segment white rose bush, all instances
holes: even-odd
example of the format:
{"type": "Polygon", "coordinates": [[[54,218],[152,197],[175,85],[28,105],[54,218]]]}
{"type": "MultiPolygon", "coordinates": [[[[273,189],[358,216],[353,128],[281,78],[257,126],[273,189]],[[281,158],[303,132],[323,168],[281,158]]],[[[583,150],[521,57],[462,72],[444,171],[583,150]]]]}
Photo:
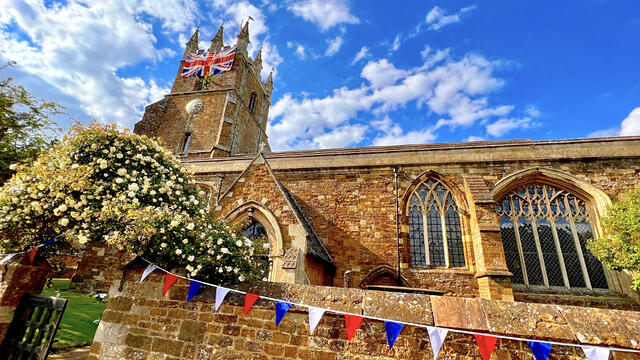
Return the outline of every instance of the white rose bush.
{"type": "Polygon", "coordinates": [[[117,130],[115,126],[92,123],[86,127],[74,126],[60,144],[43,153],[31,163],[14,166],[15,174],[0,190],[0,253],[21,252],[45,244],[52,244],[41,248],[46,252],[71,246],[78,248],[88,243],[105,242],[117,249],[134,253],[164,268],[182,267],[193,278],[225,284],[259,280],[265,277],[263,264],[268,250],[261,241],[252,241],[243,237],[240,231],[210,218],[202,194],[189,173],[175,156],[153,139],[117,130]]]}

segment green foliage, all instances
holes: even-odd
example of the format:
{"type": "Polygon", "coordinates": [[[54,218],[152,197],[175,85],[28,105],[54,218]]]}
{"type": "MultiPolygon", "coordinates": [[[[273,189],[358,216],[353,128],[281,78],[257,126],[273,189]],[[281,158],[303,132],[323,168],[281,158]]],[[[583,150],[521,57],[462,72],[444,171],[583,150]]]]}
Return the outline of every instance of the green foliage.
{"type": "Polygon", "coordinates": [[[633,274],[633,287],[635,291],[640,291],[640,187],[636,187],[627,191],[623,199],[616,203],[608,209],[608,213],[602,220],[604,231],[604,237],[591,240],[588,245],[589,250],[608,267],[614,270],[630,270],[633,274]]]}
{"type": "MultiPolygon", "coordinates": [[[[54,102],[48,102],[34,98],[24,87],[13,83],[11,77],[0,81],[0,184],[4,183],[14,172],[9,168],[13,163],[26,162],[36,157],[41,150],[50,146],[54,143],[58,130],[50,118],[62,114],[62,107],[54,102]]],[[[0,68],[1,70],[12,64],[0,68]]]]}
{"type": "Polygon", "coordinates": [[[106,242],[114,247],[140,255],[164,268],[183,267],[189,276],[204,280],[229,284],[262,279],[264,275],[260,265],[264,261],[267,250],[261,243],[244,238],[238,230],[211,220],[199,189],[179,160],[155,141],[146,137],[118,131],[115,126],[104,126],[94,123],[85,128],[75,125],[61,143],[44,152],[31,164],[16,166],[16,173],[0,190],[0,251],[11,252],[24,251],[55,238],[54,245],[43,247],[44,251],[67,246],[81,247],[89,242],[106,242]]]}

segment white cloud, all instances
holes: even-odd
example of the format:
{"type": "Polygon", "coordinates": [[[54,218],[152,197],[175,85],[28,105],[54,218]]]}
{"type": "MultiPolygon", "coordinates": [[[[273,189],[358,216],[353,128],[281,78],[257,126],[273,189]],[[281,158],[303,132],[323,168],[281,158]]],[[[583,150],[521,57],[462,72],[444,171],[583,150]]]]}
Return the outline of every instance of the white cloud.
{"type": "Polygon", "coordinates": [[[499,137],[514,129],[521,128],[528,128],[532,126],[531,122],[531,118],[527,117],[522,118],[502,118],[486,126],[486,130],[488,134],[495,137],[499,137]]]}
{"type": "Polygon", "coordinates": [[[384,118],[384,119],[372,122],[372,126],[378,130],[380,130],[380,132],[373,141],[373,146],[412,144],[422,144],[432,142],[437,138],[432,128],[428,128],[419,130],[411,131],[405,134],[402,128],[398,124],[394,124],[388,116],[384,118]]]}
{"type": "Polygon", "coordinates": [[[396,35],[396,36],[393,42],[391,49],[391,51],[396,51],[400,48],[401,42],[400,35],[396,35]]]}
{"type": "Polygon", "coordinates": [[[515,107],[511,105],[490,105],[489,96],[504,85],[504,81],[494,76],[493,71],[501,63],[487,60],[479,55],[469,54],[457,60],[452,59],[445,50],[427,54],[422,66],[411,69],[400,69],[386,59],[368,62],[364,67],[361,76],[368,81],[357,88],[342,87],[334,90],[332,95],[322,98],[305,97],[297,99],[290,94],[284,96],[272,106],[268,131],[272,148],[278,150],[307,148],[317,146],[322,138],[323,145],[345,146],[359,142],[359,136],[350,141],[337,134],[344,134],[343,129],[359,125],[373,132],[373,144],[423,143],[435,140],[437,130],[441,127],[469,126],[479,121],[488,122],[496,118],[504,119],[493,122],[488,132],[495,134],[503,134],[514,127],[511,122],[520,120],[519,126],[533,126],[530,115],[527,124],[516,117],[508,117],[515,107]],[[414,102],[416,109],[425,115],[412,124],[413,130],[407,130],[389,120],[369,122],[363,118],[372,113],[379,118],[388,119],[389,112],[414,102]],[[335,138],[335,142],[329,142],[327,138],[335,138]]]}
{"type": "Polygon", "coordinates": [[[287,8],[296,15],[319,26],[322,31],[326,31],[332,27],[341,24],[355,24],[359,23],[359,19],[350,13],[350,9],[347,0],[306,0],[295,2],[287,8]]]}
{"type": "Polygon", "coordinates": [[[155,47],[157,40],[153,33],[152,23],[143,21],[142,17],[158,19],[165,32],[181,32],[190,31],[189,26],[197,16],[196,6],[190,1],[167,1],[162,8],[151,2],[134,3],[121,1],[98,2],[90,4],[71,2],[64,5],[46,6],[41,2],[22,3],[9,1],[0,3],[0,54],[7,59],[17,61],[20,70],[44,81],[66,95],[76,99],[87,114],[101,121],[116,122],[123,126],[131,126],[141,117],[143,106],[157,100],[169,90],[151,80],[145,80],[139,77],[121,77],[116,73],[119,68],[144,61],[159,61],[168,56],[172,56],[174,52],[169,49],[159,49],[155,47]],[[24,39],[5,31],[14,23],[25,35],[24,39]]]}
{"type": "Polygon", "coordinates": [[[364,134],[367,129],[367,126],[355,124],[357,125],[346,125],[337,127],[329,132],[323,134],[314,138],[314,144],[319,148],[335,148],[353,145],[359,143],[364,138],[364,134]]]}
{"type": "Polygon", "coordinates": [[[587,136],[591,137],[600,137],[623,136],[636,136],[640,135],[640,107],[635,107],[629,114],[622,122],[620,128],[613,128],[602,130],[594,131],[587,136]]]}
{"type": "Polygon", "coordinates": [[[358,53],[357,53],[352,61],[352,65],[365,58],[367,58],[371,56],[371,55],[368,48],[369,47],[363,46],[358,53]]]}
{"type": "Polygon", "coordinates": [[[472,136],[468,136],[465,141],[470,142],[480,141],[484,141],[485,139],[485,138],[481,136],[477,136],[471,135],[472,136]]]}
{"type": "Polygon", "coordinates": [[[441,8],[436,6],[427,14],[425,19],[427,24],[430,24],[429,29],[434,30],[438,30],[443,27],[450,24],[457,23],[461,21],[461,17],[475,9],[476,5],[463,8],[457,13],[452,15],[446,15],[446,11],[441,8]]]}
{"type": "Polygon", "coordinates": [[[332,56],[337,53],[340,49],[343,43],[343,39],[342,35],[340,35],[335,38],[331,40],[328,41],[329,46],[325,52],[325,56],[332,56]]]}
{"type": "Polygon", "coordinates": [[[298,57],[299,58],[303,60],[306,58],[305,47],[300,44],[299,43],[296,47],[296,48],[295,52],[298,57]]]}
{"type": "Polygon", "coordinates": [[[389,63],[387,59],[383,59],[379,61],[371,61],[366,64],[361,73],[361,76],[369,81],[374,88],[379,88],[394,84],[399,79],[405,76],[407,72],[396,68],[393,64],[389,63]]]}
{"type": "Polygon", "coordinates": [[[624,119],[621,125],[621,129],[620,134],[621,136],[625,136],[640,135],[640,107],[637,107],[629,114],[627,118],[624,119]]]}

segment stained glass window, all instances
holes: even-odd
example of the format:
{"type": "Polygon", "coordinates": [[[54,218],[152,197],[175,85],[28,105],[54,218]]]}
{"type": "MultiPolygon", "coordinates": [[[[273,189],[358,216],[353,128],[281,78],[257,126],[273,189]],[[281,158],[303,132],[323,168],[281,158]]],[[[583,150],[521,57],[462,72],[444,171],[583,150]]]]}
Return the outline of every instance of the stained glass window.
{"type": "Polygon", "coordinates": [[[466,266],[462,236],[460,216],[450,190],[442,183],[435,179],[428,179],[417,186],[410,199],[408,216],[409,220],[411,262],[412,266],[437,266],[462,267],[466,266]]]}
{"type": "Polygon", "coordinates": [[[508,268],[513,274],[512,283],[516,284],[535,285],[547,287],[592,288],[608,289],[607,280],[602,265],[586,248],[586,242],[593,237],[591,218],[584,200],[569,191],[545,184],[529,184],[513,190],[502,199],[497,207],[500,222],[502,241],[508,268]]]}

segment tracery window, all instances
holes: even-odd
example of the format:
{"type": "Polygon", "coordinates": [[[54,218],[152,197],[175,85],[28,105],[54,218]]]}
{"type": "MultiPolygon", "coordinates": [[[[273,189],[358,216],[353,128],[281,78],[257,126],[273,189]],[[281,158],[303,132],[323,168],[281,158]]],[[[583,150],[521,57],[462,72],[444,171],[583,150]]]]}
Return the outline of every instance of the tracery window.
{"type": "Polygon", "coordinates": [[[594,288],[607,289],[608,285],[602,265],[586,248],[586,241],[593,237],[592,220],[585,201],[569,191],[545,184],[534,183],[517,188],[506,195],[498,205],[497,209],[500,220],[501,235],[508,268],[513,274],[512,283],[534,286],[576,288],[594,288]]]}
{"type": "Polygon", "coordinates": [[[431,178],[424,181],[419,185],[411,196],[408,210],[410,238],[411,265],[416,266],[432,266],[465,267],[465,261],[460,218],[457,207],[450,190],[441,181],[431,178]]]}
{"type": "MultiPolygon", "coordinates": [[[[244,236],[252,240],[261,240],[267,237],[267,233],[263,225],[259,222],[253,219],[249,224],[245,226],[244,231],[244,236]]],[[[264,258],[261,266],[266,274],[269,274],[272,266],[269,256],[264,256],[264,258]]]]}

